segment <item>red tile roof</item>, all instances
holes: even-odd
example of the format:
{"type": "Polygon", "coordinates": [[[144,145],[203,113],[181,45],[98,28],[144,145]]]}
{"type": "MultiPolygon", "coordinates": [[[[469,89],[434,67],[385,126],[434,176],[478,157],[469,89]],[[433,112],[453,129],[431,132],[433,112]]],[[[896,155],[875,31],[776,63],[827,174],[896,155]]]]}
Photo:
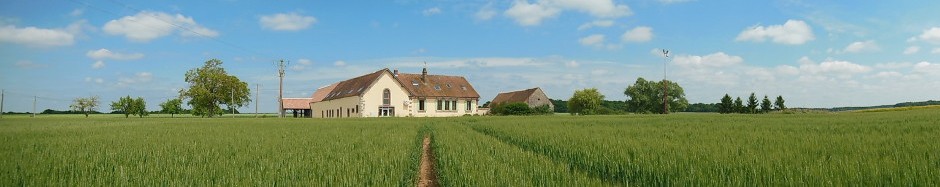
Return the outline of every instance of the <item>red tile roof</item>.
{"type": "Polygon", "coordinates": [[[359,96],[374,82],[385,72],[392,73],[387,68],[374,72],[337,83],[335,87],[323,100],[331,100],[343,98],[353,96],[359,96]]]}
{"type": "Polygon", "coordinates": [[[324,100],[328,94],[332,92],[337,85],[337,83],[333,83],[335,84],[330,84],[330,85],[319,88],[312,94],[311,98],[312,98],[311,102],[319,102],[324,100]]]}
{"type": "Polygon", "coordinates": [[[492,103],[508,103],[523,102],[523,103],[527,102],[527,100],[534,92],[540,88],[537,87],[535,88],[534,88],[523,90],[508,92],[503,93],[499,93],[491,102],[492,103]]]}
{"type": "Polygon", "coordinates": [[[426,80],[422,80],[422,74],[410,74],[400,73],[397,77],[400,83],[402,83],[412,97],[446,97],[469,98],[479,98],[479,94],[475,90],[471,84],[463,77],[459,76],[435,75],[427,75],[426,80]]]}
{"type": "Polygon", "coordinates": [[[283,98],[284,109],[310,109],[310,104],[312,100],[312,99],[308,98],[283,98]]]}

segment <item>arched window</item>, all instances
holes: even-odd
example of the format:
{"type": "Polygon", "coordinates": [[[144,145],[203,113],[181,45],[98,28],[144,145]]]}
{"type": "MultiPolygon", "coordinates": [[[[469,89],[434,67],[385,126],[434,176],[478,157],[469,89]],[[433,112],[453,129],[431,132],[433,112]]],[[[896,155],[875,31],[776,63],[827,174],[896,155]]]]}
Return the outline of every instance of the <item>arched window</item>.
{"type": "Polygon", "coordinates": [[[383,93],[383,104],[386,105],[390,105],[391,101],[390,103],[390,98],[391,96],[390,91],[389,89],[385,89],[383,93]]]}

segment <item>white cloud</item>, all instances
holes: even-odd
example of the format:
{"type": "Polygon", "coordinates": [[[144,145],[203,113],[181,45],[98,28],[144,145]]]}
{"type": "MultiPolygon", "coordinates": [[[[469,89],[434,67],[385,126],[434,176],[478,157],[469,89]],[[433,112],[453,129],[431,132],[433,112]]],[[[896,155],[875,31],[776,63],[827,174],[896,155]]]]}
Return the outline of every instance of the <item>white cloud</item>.
{"type": "Polygon", "coordinates": [[[151,40],[172,34],[176,32],[185,37],[193,36],[208,37],[215,37],[219,35],[218,32],[198,24],[194,21],[192,17],[187,17],[180,14],[172,15],[161,12],[142,11],[137,14],[132,16],[126,16],[116,20],[108,21],[102,28],[105,33],[113,35],[122,35],[131,41],[140,42],[147,42],[151,40]],[[181,27],[186,29],[177,28],[177,26],[181,27]],[[197,32],[197,34],[191,32],[197,32]]]}
{"type": "Polygon", "coordinates": [[[799,69],[793,66],[785,65],[779,65],[781,66],[777,66],[775,69],[778,74],[787,75],[795,75],[799,74],[799,69]]]}
{"type": "Polygon", "coordinates": [[[652,28],[644,26],[640,26],[626,32],[621,36],[621,40],[624,42],[646,42],[652,40],[653,37],[652,28]]]}
{"type": "Polygon", "coordinates": [[[940,54],[940,48],[935,48],[931,50],[931,54],[940,54]]]}
{"type": "Polygon", "coordinates": [[[913,66],[913,64],[908,62],[893,62],[889,63],[879,63],[874,66],[875,68],[880,69],[899,69],[908,68],[913,66]]]}
{"type": "Polygon", "coordinates": [[[663,4],[674,4],[687,2],[696,1],[694,0],[656,0],[659,2],[663,4]]]}
{"type": "Polygon", "coordinates": [[[74,17],[78,17],[82,15],[83,15],[84,11],[84,9],[78,8],[80,9],[75,9],[69,13],[69,15],[74,17]]]}
{"type": "Polygon", "coordinates": [[[46,64],[41,64],[26,60],[23,60],[19,61],[14,65],[20,68],[27,69],[41,68],[48,67],[46,64]]]}
{"type": "Polygon", "coordinates": [[[99,60],[92,64],[92,68],[95,69],[100,69],[104,67],[105,67],[105,63],[103,61],[99,60]]]}
{"type": "Polygon", "coordinates": [[[562,11],[569,10],[577,11],[586,13],[598,18],[615,18],[632,15],[632,12],[627,5],[617,4],[611,0],[539,0],[534,3],[529,3],[528,0],[515,0],[510,8],[503,12],[508,16],[513,19],[519,24],[523,26],[532,26],[539,25],[543,20],[558,16],[562,11]]]}
{"type": "Polygon", "coordinates": [[[855,53],[866,52],[879,51],[880,47],[872,40],[867,40],[869,41],[862,41],[854,42],[845,47],[843,51],[849,53],[855,53]]]}
{"type": "Polygon", "coordinates": [[[907,55],[914,54],[919,52],[920,48],[919,46],[911,46],[907,48],[903,51],[903,54],[907,55]]]}
{"type": "Polygon", "coordinates": [[[344,61],[340,60],[339,61],[335,61],[334,64],[336,66],[344,66],[348,64],[344,61]]]}
{"type": "Polygon", "coordinates": [[[747,41],[762,42],[769,38],[776,43],[792,45],[799,45],[815,39],[812,28],[803,21],[799,20],[789,20],[782,25],[756,26],[751,27],[743,31],[736,37],[735,41],[747,41]]]}
{"type": "Polygon", "coordinates": [[[317,18],[310,16],[306,16],[293,12],[291,13],[279,13],[271,15],[265,15],[260,17],[259,22],[262,28],[271,30],[282,31],[296,31],[308,28],[313,24],[317,22],[317,18]]]}
{"type": "Polygon", "coordinates": [[[722,67],[740,64],[744,61],[742,57],[729,55],[722,52],[715,53],[703,56],[685,55],[681,55],[674,58],[672,62],[679,66],[686,67],[700,68],[703,67],[722,67]]]}
{"type": "Polygon", "coordinates": [[[924,61],[925,62],[920,62],[914,65],[913,68],[913,72],[918,73],[940,75],[940,63],[931,63],[924,61]]]}
{"type": "Polygon", "coordinates": [[[130,77],[122,77],[118,78],[118,80],[116,84],[118,86],[126,86],[134,84],[145,83],[149,82],[153,80],[153,74],[149,72],[139,72],[134,74],[134,76],[130,77]]]}
{"type": "Polygon", "coordinates": [[[579,39],[579,43],[582,45],[587,46],[603,46],[604,40],[605,40],[605,36],[601,34],[595,34],[579,39]]]}
{"type": "Polygon", "coordinates": [[[587,23],[585,23],[581,25],[576,29],[579,30],[584,30],[589,29],[593,27],[609,27],[613,25],[614,23],[614,21],[610,20],[597,20],[587,23]]]}
{"type": "Polygon", "coordinates": [[[296,64],[290,67],[291,70],[297,71],[301,71],[306,69],[312,65],[313,63],[313,61],[308,59],[298,59],[296,64]]]}
{"type": "Polygon", "coordinates": [[[513,4],[511,8],[506,10],[505,13],[508,16],[514,19],[519,24],[523,26],[533,26],[540,25],[544,19],[551,18],[557,16],[560,12],[560,10],[556,8],[544,6],[540,4],[531,4],[526,0],[516,0],[513,4]]]}
{"type": "Polygon", "coordinates": [[[579,65],[581,64],[576,61],[573,60],[565,63],[565,67],[574,68],[581,66],[579,65]]]}
{"type": "Polygon", "coordinates": [[[429,16],[437,14],[440,14],[442,12],[440,8],[436,7],[434,7],[432,8],[426,9],[422,11],[422,14],[425,16],[429,16]]]}
{"type": "Polygon", "coordinates": [[[923,31],[922,35],[917,36],[917,39],[931,43],[936,44],[940,44],[940,27],[933,27],[931,28],[923,31]]]}
{"type": "Polygon", "coordinates": [[[847,61],[828,60],[818,64],[810,62],[811,63],[804,63],[800,65],[800,71],[811,74],[854,74],[870,72],[873,68],[866,66],[857,64],[847,61]]]}
{"type": "Polygon", "coordinates": [[[104,83],[104,80],[101,78],[95,78],[89,77],[85,77],[85,82],[91,82],[95,83],[100,84],[104,83]]]}
{"type": "Polygon", "coordinates": [[[474,17],[478,20],[479,20],[483,21],[492,19],[494,16],[498,14],[496,10],[492,7],[492,2],[488,3],[480,9],[474,14],[474,17]]]}
{"type": "Polygon", "coordinates": [[[873,77],[880,78],[892,78],[901,77],[904,75],[898,72],[892,71],[888,71],[886,72],[880,72],[874,75],[873,77]]]}
{"type": "Polygon", "coordinates": [[[85,55],[89,57],[96,60],[110,59],[115,60],[134,60],[139,59],[144,57],[144,54],[140,53],[136,53],[124,54],[110,51],[110,50],[102,48],[102,49],[88,51],[85,55]]]}
{"type": "Polygon", "coordinates": [[[32,47],[47,47],[64,46],[73,45],[76,36],[65,29],[48,29],[32,27],[19,28],[13,25],[0,26],[0,42],[6,42],[26,45],[32,47]]]}

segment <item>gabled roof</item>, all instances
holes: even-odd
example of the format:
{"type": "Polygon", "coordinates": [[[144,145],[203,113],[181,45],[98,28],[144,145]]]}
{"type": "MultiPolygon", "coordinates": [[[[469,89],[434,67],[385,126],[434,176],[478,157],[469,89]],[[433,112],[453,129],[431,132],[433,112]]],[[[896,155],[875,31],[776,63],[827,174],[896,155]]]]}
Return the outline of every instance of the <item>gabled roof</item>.
{"type": "Polygon", "coordinates": [[[427,75],[426,81],[422,81],[422,74],[413,74],[399,73],[396,78],[402,84],[412,97],[445,97],[468,98],[479,98],[479,94],[475,90],[471,84],[463,77],[459,76],[433,75],[427,75]]]}
{"type": "Polygon", "coordinates": [[[375,72],[347,80],[336,83],[335,82],[336,86],[322,99],[322,101],[338,99],[353,96],[359,96],[374,82],[385,72],[392,73],[386,68],[375,72]]]}
{"type": "Polygon", "coordinates": [[[283,101],[284,109],[310,109],[310,104],[312,100],[309,98],[283,98],[282,101],[283,101]]]}
{"type": "Polygon", "coordinates": [[[334,83],[320,88],[319,88],[312,94],[311,98],[312,98],[311,102],[319,102],[324,100],[328,94],[330,94],[334,89],[337,85],[339,83],[334,83]]]}
{"type": "Polygon", "coordinates": [[[500,93],[490,102],[493,103],[508,103],[523,102],[527,102],[527,99],[538,90],[541,88],[535,87],[537,88],[532,88],[523,90],[508,92],[500,93]]]}

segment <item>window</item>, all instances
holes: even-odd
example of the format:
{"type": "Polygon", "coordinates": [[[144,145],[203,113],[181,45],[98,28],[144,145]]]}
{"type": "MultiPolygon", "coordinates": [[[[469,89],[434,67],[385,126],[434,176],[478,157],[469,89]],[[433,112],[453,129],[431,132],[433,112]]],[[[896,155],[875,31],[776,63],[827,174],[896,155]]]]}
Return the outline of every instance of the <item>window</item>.
{"type": "Polygon", "coordinates": [[[471,111],[472,107],[471,109],[471,100],[467,100],[466,103],[466,109],[467,111],[471,111]]]}
{"type": "Polygon", "coordinates": [[[412,83],[413,86],[419,86],[419,84],[417,80],[413,80],[412,83]]]}
{"type": "Polygon", "coordinates": [[[444,110],[450,110],[451,106],[450,108],[450,102],[448,101],[444,101],[444,108],[445,106],[444,110]]]}
{"type": "Polygon", "coordinates": [[[354,113],[359,113],[359,107],[361,106],[357,105],[356,106],[354,113]]]}
{"type": "Polygon", "coordinates": [[[419,111],[424,111],[425,109],[425,101],[426,100],[422,99],[418,101],[418,105],[419,111]]]}
{"type": "Polygon", "coordinates": [[[436,85],[435,84],[434,89],[440,91],[441,89],[440,85],[436,85]]]}
{"type": "Polygon", "coordinates": [[[451,88],[451,85],[449,84],[445,84],[447,88],[451,88]]]}
{"type": "Polygon", "coordinates": [[[442,104],[443,106],[442,100],[438,99],[437,102],[437,110],[442,110],[443,108],[442,104]]]}
{"type": "Polygon", "coordinates": [[[467,87],[463,85],[461,85],[462,90],[466,91],[467,89],[467,87]]]}
{"type": "Polygon", "coordinates": [[[390,105],[391,101],[390,103],[390,95],[391,97],[390,91],[389,89],[385,89],[383,93],[383,104],[386,105],[390,105]]]}
{"type": "Polygon", "coordinates": [[[456,100],[452,100],[451,103],[452,103],[452,107],[451,107],[454,111],[458,110],[457,107],[457,102],[456,100]]]}

